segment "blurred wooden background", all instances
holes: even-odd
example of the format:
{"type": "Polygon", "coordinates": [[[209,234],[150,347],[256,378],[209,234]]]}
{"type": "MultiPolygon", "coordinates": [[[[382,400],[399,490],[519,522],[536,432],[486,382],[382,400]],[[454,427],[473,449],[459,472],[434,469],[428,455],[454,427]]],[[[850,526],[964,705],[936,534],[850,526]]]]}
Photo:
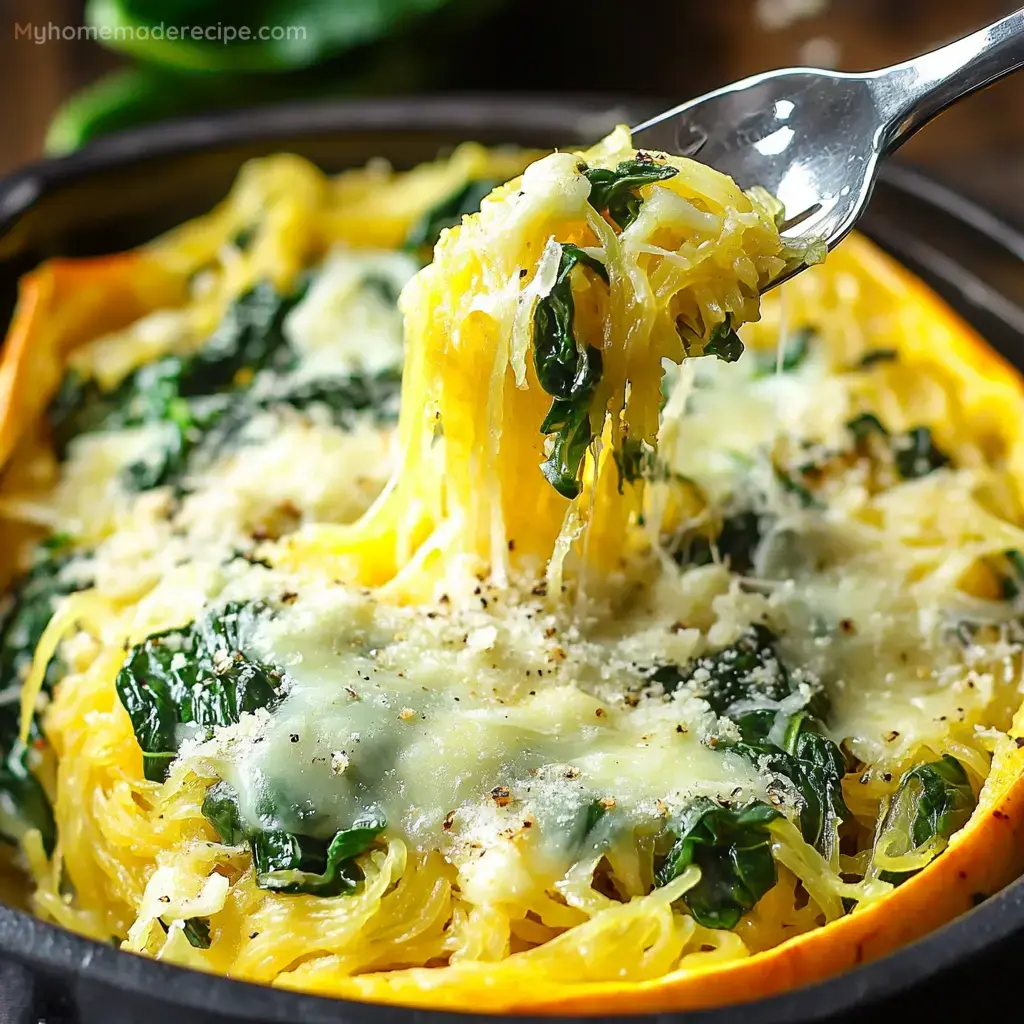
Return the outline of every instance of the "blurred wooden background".
{"type": "MultiPolygon", "coordinates": [[[[899,61],[997,18],[1018,6],[1019,0],[813,0],[648,0],[643,4],[622,0],[589,0],[585,9],[552,0],[508,0],[481,31],[475,60],[444,69],[439,79],[446,87],[615,93],[682,99],[744,75],[775,66],[820,62],[851,71],[899,61]],[[492,48],[495,37],[504,43],[499,51],[492,48]]],[[[120,62],[118,57],[87,41],[36,43],[13,35],[18,23],[80,25],[82,0],[0,0],[0,173],[39,155],[48,119],[64,97],[120,62]]],[[[926,167],[935,175],[1024,223],[1024,72],[963,103],[907,144],[900,157],[926,167]]]]}

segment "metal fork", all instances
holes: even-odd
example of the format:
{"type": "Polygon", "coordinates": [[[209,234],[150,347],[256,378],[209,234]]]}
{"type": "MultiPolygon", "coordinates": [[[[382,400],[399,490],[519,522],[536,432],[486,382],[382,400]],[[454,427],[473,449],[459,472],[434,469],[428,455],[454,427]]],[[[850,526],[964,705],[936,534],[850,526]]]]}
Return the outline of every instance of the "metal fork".
{"type": "MultiPolygon", "coordinates": [[[[671,109],[637,126],[633,132],[635,147],[691,156],[733,177],[742,188],[763,185],[783,202],[787,215],[782,237],[799,243],[822,238],[830,250],[851,230],[866,206],[876,180],[879,163],[929,121],[958,100],[994,82],[1024,65],[1024,11],[1023,7],[994,24],[918,58],[874,72],[850,73],[804,68],[776,70],[748,78],[671,109]]],[[[773,283],[779,283],[801,269],[796,267],[773,283]]]]}

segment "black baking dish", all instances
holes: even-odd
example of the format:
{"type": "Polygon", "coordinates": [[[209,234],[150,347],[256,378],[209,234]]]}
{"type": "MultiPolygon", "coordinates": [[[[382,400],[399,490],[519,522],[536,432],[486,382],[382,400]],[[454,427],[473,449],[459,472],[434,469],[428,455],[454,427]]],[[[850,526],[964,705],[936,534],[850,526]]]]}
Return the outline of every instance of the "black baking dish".
{"type": "MultiPolygon", "coordinates": [[[[648,111],[597,100],[480,98],[370,101],[286,107],[202,117],[113,136],[71,156],[34,165],[0,182],[0,298],[5,324],[12,310],[18,276],[47,257],[98,254],[122,250],[205,210],[223,197],[243,160],[277,151],[296,152],[333,172],[381,155],[404,168],[465,140],[546,148],[594,140],[618,121],[633,121],[648,111]]],[[[0,905],[0,1024],[127,1024],[181,1021],[211,1024],[233,1021],[346,1022],[353,1024],[450,1024],[458,1015],[338,1001],[235,982],[122,953],[0,905]]],[[[777,997],[718,1010],[647,1018],[716,1024],[867,1020],[881,1012],[912,1021],[941,1000],[943,1020],[982,1009],[1024,953],[1024,882],[1016,882],[945,927],[894,954],[830,980],[777,997]]],[[[1024,370],[1024,235],[912,170],[896,166],[884,172],[863,227],[866,233],[919,274],[1014,364],[1024,370]]]]}

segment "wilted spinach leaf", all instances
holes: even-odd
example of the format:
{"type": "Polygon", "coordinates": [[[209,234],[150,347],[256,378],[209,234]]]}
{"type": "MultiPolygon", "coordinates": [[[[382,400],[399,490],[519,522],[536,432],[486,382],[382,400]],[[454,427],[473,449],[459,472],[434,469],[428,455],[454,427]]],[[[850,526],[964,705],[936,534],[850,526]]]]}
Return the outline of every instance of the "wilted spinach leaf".
{"type": "MultiPolygon", "coordinates": [[[[32,566],[13,586],[0,607],[0,689],[16,695],[31,666],[35,650],[52,615],[56,600],[89,585],[81,576],[68,576],[65,571],[71,557],[70,539],[63,535],[56,535],[38,546],[32,566]]],[[[52,809],[43,787],[28,768],[28,750],[20,739],[20,703],[15,697],[0,705],[0,836],[10,842],[18,842],[25,829],[35,828],[40,831],[46,852],[52,852],[56,837],[52,809]]],[[[38,719],[33,716],[28,739],[29,746],[44,742],[38,719]]],[[[44,681],[44,692],[49,692],[56,674],[51,664],[44,681]]]]}
{"type": "Polygon", "coordinates": [[[369,817],[356,821],[351,828],[337,831],[330,840],[308,836],[301,836],[278,829],[250,829],[243,825],[236,792],[223,780],[210,788],[202,806],[202,812],[215,828],[222,842],[232,845],[249,844],[252,854],[256,884],[262,888],[286,894],[308,894],[322,896],[335,896],[354,892],[363,878],[354,859],[369,848],[387,826],[383,816],[369,817]]]}
{"type": "Polygon", "coordinates": [[[432,207],[411,227],[403,247],[428,259],[443,230],[460,224],[463,216],[478,212],[483,199],[503,182],[494,179],[471,179],[432,207]]]}
{"type": "Polygon", "coordinates": [[[800,827],[805,840],[829,856],[839,821],[849,818],[840,785],[847,766],[839,747],[825,735],[815,714],[825,714],[826,704],[823,693],[809,695],[805,708],[779,721],[780,711],[774,708],[743,708],[744,702],[781,701],[793,692],[790,676],[777,651],[774,633],[757,623],[734,644],[698,658],[688,666],[661,665],[649,676],[669,693],[686,684],[718,714],[732,719],[740,730],[740,740],[721,744],[766,771],[790,779],[801,798],[800,827]]]}
{"type": "Polygon", "coordinates": [[[810,352],[811,344],[817,333],[812,327],[804,327],[793,332],[787,342],[780,365],[776,351],[761,351],[757,353],[755,372],[757,376],[769,376],[780,370],[785,373],[792,372],[802,365],[810,352]]]}
{"type": "Polygon", "coordinates": [[[588,804],[584,824],[584,838],[591,832],[604,817],[607,812],[607,805],[600,800],[595,799],[588,804]]]}
{"type": "Polygon", "coordinates": [[[541,471],[558,493],[569,499],[575,498],[580,493],[579,471],[587,449],[594,436],[591,426],[589,405],[582,400],[571,402],[555,399],[541,427],[541,433],[555,433],[549,456],[541,465],[541,471]]]}
{"type": "Polygon", "coordinates": [[[882,348],[868,350],[860,359],[858,363],[858,367],[864,369],[869,368],[882,363],[889,362],[898,361],[899,357],[898,351],[894,349],[882,348]]]}
{"type": "Polygon", "coordinates": [[[204,798],[201,809],[203,814],[216,830],[222,843],[233,846],[240,845],[246,841],[247,833],[241,817],[237,794],[229,784],[220,780],[208,789],[204,798]]]}
{"type": "Polygon", "coordinates": [[[591,184],[590,205],[600,213],[607,211],[609,217],[621,230],[629,227],[637,218],[643,200],[636,192],[643,186],[670,178],[678,174],[678,169],[670,165],[656,163],[653,159],[641,157],[619,163],[614,169],[588,168],[583,172],[591,184]]]}
{"type": "Polygon", "coordinates": [[[719,535],[712,540],[703,533],[684,538],[672,553],[673,559],[681,566],[698,566],[710,564],[714,561],[714,549],[717,549],[719,559],[727,565],[731,571],[741,575],[747,574],[752,570],[754,555],[760,542],[764,527],[763,516],[748,510],[724,518],[719,535]]]}
{"type": "Polygon", "coordinates": [[[887,441],[892,452],[896,471],[903,480],[916,479],[927,475],[935,470],[950,464],[951,459],[934,444],[930,428],[923,426],[916,427],[903,434],[892,434],[873,413],[863,413],[848,422],[846,426],[858,446],[862,446],[873,436],[887,441]]]}
{"type": "Polygon", "coordinates": [[[1016,549],[1009,549],[1000,556],[989,559],[989,563],[998,575],[1002,593],[1002,600],[1010,601],[1018,597],[1024,588],[1024,553],[1016,549]]]}
{"type": "Polygon", "coordinates": [[[591,346],[579,347],[574,332],[575,305],[571,285],[571,272],[578,266],[588,268],[607,284],[608,276],[605,266],[577,246],[566,243],[561,245],[561,257],[555,282],[549,294],[537,303],[534,314],[534,365],[542,388],[553,397],[568,400],[590,394],[599,380],[602,368],[600,351],[591,346]]]}
{"type": "Polygon", "coordinates": [[[571,499],[580,493],[579,470],[587,448],[593,437],[590,418],[590,402],[602,372],[601,350],[589,345],[579,347],[574,330],[575,306],[571,282],[572,270],[578,266],[588,268],[607,283],[608,277],[604,266],[575,245],[563,244],[558,272],[550,293],[538,302],[534,312],[534,365],[542,388],[555,399],[540,429],[543,434],[556,434],[549,457],[540,467],[544,475],[560,494],[571,499]]]}
{"type": "MultiPolygon", "coordinates": [[[[965,770],[957,759],[947,754],[936,761],[918,765],[904,774],[891,801],[874,844],[890,855],[899,855],[920,847],[935,836],[947,839],[967,822],[976,805],[976,800],[965,770]]],[[[917,872],[898,872],[882,871],[880,878],[898,885],[917,872]]]]}
{"type": "Polygon", "coordinates": [[[95,381],[86,381],[74,372],[67,375],[48,415],[59,453],[78,434],[101,430],[117,430],[160,423],[162,436],[148,456],[126,468],[124,481],[131,490],[144,490],[170,482],[182,474],[188,457],[203,433],[212,427],[222,415],[229,401],[218,393],[238,387],[247,387],[256,373],[268,368],[287,370],[295,361],[283,333],[283,320],[302,297],[304,287],[287,296],[280,295],[271,283],[264,281],[256,284],[229,307],[222,321],[199,352],[185,356],[169,355],[138,368],[110,392],[103,392],[95,381]]]}
{"type": "Polygon", "coordinates": [[[896,468],[900,476],[906,480],[920,478],[950,463],[950,458],[935,446],[930,429],[922,425],[893,440],[893,448],[896,468]]]}
{"type": "Polygon", "coordinates": [[[762,801],[753,801],[742,807],[724,807],[703,796],[694,801],[679,817],[672,828],[676,841],[656,874],[655,885],[660,887],[675,879],[692,863],[701,869],[700,881],[682,897],[696,921],[705,927],[730,929],[777,883],[777,870],[771,851],[771,837],[768,827],[781,813],[762,801]]]}
{"type": "Polygon", "coordinates": [[[362,877],[353,859],[369,848],[386,826],[384,819],[360,819],[349,829],[338,831],[329,843],[283,832],[264,832],[251,840],[258,886],[290,895],[303,893],[324,896],[331,896],[354,891],[362,877]]]}
{"type": "Polygon", "coordinates": [[[764,770],[789,778],[801,797],[800,827],[804,839],[828,857],[832,850],[839,821],[850,819],[850,812],[845,804],[841,784],[846,768],[845,760],[839,747],[821,732],[817,719],[805,710],[790,716],[777,743],[771,737],[776,725],[777,712],[770,710],[754,710],[736,717],[742,741],[729,747],[764,770]]]}
{"type": "Polygon", "coordinates": [[[739,701],[754,699],[781,700],[790,693],[788,673],[776,650],[774,633],[762,624],[754,624],[735,643],[700,657],[689,665],[678,669],[679,678],[673,689],[682,684],[690,685],[696,695],[706,700],[717,715],[728,715],[730,708],[739,701]]]}
{"type": "Polygon", "coordinates": [[[274,706],[282,696],[283,680],[281,672],[247,657],[241,649],[245,633],[262,610],[260,606],[230,605],[181,629],[169,630],[150,637],[130,651],[115,683],[119,697],[129,715],[143,755],[145,778],[163,782],[179,747],[181,725],[193,725],[201,735],[210,736],[214,727],[237,723],[241,714],[274,706]]]}
{"type": "Polygon", "coordinates": [[[360,418],[369,417],[377,424],[393,423],[397,419],[401,387],[401,372],[395,368],[372,375],[358,373],[332,378],[309,380],[255,397],[249,392],[236,392],[195,400],[204,422],[196,421],[193,445],[178,474],[169,479],[176,482],[182,472],[206,465],[235,446],[247,425],[256,414],[277,408],[287,407],[302,411],[318,405],[327,409],[332,423],[344,430],[352,430],[360,418]]]}
{"type": "Polygon", "coordinates": [[[299,410],[303,410],[318,404],[328,408],[336,425],[349,429],[355,424],[356,419],[364,414],[372,414],[378,423],[394,422],[398,416],[401,387],[401,370],[397,369],[384,369],[373,375],[356,373],[341,377],[313,380],[294,386],[283,392],[261,400],[261,407],[269,407],[278,402],[299,410]]]}
{"type": "MultiPolygon", "coordinates": [[[[821,504],[808,487],[797,480],[794,475],[777,465],[773,465],[773,476],[782,491],[793,496],[802,508],[820,508],[821,504]]],[[[802,467],[807,471],[811,467],[802,467]]]]}
{"type": "Polygon", "coordinates": [[[737,362],[744,350],[744,345],[738,334],[732,327],[731,315],[727,315],[724,321],[713,328],[709,337],[703,348],[702,355],[713,355],[720,360],[728,363],[737,362]]]}
{"type": "Polygon", "coordinates": [[[134,492],[180,482],[199,458],[208,461],[232,445],[254,414],[283,405],[302,410],[318,404],[329,408],[334,424],[350,430],[361,415],[371,413],[379,423],[396,420],[401,379],[399,370],[385,370],[373,375],[355,373],[334,378],[301,382],[284,390],[263,391],[254,397],[248,386],[259,370],[288,371],[296,361],[283,333],[283,320],[302,296],[302,287],[288,297],[279,296],[268,282],[260,282],[236,302],[203,348],[193,356],[168,356],[139,368],[111,392],[103,393],[94,381],[85,381],[72,371],[67,376],[48,414],[59,451],[78,433],[159,425],[159,436],[146,455],[124,469],[124,484],[134,492]]]}
{"type": "Polygon", "coordinates": [[[642,478],[649,470],[653,462],[652,456],[653,452],[640,441],[629,437],[625,437],[620,448],[613,453],[618,473],[618,490],[621,495],[625,483],[632,483],[642,478]]]}
{"type": "Polygon", "coordinates": [[[889,433],[877,416],[869,412],[860,414],[847,422],[846,428],[857,442],[866,440],[874,435],[884,438],[889,438],[889,433]]]}
{"type": "Polygon", "coordinates": [[[211,943],[209,919],[205,918],[193,918],[185,921],[183,927],[183,932],[192,947],[202,949],[208,949],[211,943]]]}

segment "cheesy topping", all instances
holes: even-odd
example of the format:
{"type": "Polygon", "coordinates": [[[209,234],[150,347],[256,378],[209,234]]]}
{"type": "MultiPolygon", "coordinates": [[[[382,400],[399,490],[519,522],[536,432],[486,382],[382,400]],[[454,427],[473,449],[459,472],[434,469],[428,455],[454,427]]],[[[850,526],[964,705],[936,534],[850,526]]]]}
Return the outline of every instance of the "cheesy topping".
{"type": "Polygon", "coordinates": [[[552,1000],[584,983],[674,978],[769,949],[885,898],[940,856],[985,800],[993,752],[1003,757],[1019,691],[1024,549],[1015,440],[979,410],[1024,405],[1017,382],[972,379],[872,251],[855,237],[823,265],[760,297],[783,268],[818,256],[782,244],[774,200],[689,160],[636,152],[622,129],[587,153],[544,156],[507,185],[527,158],[472,148],[404,176],[376,167],[331,181],[293,157],[251,164],[222,208],[154,244],[148,256],[180,283],[179,303],[148,308],[73,346],[48,413],[49,445],[23,425],[0,489],[0,517],[39,547],[0,612],[0,672],[22,715],[0,715],[0,751],[17,787],[0,781],[0,831],[21,844],[39,914],[130,950],[261,982],[422,1005],[491,1006],[539,981],[552,1000]]]}

